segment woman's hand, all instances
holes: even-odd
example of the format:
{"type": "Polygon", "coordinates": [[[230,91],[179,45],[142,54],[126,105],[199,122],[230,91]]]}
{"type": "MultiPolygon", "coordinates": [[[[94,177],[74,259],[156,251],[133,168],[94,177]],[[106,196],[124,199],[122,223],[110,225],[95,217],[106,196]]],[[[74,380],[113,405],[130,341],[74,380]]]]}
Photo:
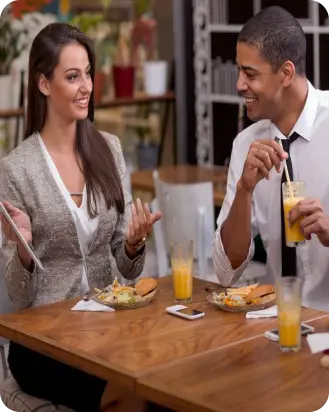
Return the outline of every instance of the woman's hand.
{"type": "MultiPolygon", "coordinates": [[[[5,201],[3,205],[14,222],[19,230],[21,234],[28,244],[32,244],[32,231],[30,219],[26,214],[19,209],[14,207],[10,203],[5,201]]],[[[26,251],[21,242],[12,228],[3,215],[4,214],[0,214],[0,218],[2,226],[2,229],[7,239],[17,244],[18,246],[17,248],[20,259],[25,269],[32,272],[33,263],[31,258],[26,251]]]]}
{"type": "MultiPolygon", "coordinates": [[[[26,214],[19,209],[11,205],[9,202],[5,201],[3,204],[7,211],[10,216],[16,225],[22,235],[28,244],[32,244],[32,231],[30,219],[26,214]]],[[[10,225],[1,213],[0,221],[1,219],[2,229],[7,239],[18,244],[21,244],[16,234],[10,225]]]]}
{"type": "Polygon", "coordinates": [[[142,205],[141,199],[137,199],[136,204],[132,203],[132,214],[131,219],[129,223],[128,230],[126,237],[126,245],[128,248],[128,252],[132,254],[136,253],[136,246],[141,242],[143,242],[152,230],[153,224],[159,220],[160,220],[162,216],[161,212],[151,213],[147,204],[142,205]]]}

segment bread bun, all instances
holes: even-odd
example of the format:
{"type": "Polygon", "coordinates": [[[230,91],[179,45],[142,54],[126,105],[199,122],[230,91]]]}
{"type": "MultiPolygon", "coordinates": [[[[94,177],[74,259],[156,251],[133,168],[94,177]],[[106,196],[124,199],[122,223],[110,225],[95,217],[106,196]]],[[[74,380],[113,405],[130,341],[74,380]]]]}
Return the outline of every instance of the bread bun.
{"type": "Polygon", "coordinates": [[[143,278],[137,282],[135,288],[137,296],[138,295],[143,296],[147,295],[153,291],[157,288],[157,282],[155,279],[151,278],[143,278]]]}
{"type": "Polygon", "coordinates": [[[266,304],[275,300],[276,298],[276,294],[275,292],[261,297],[259,297],[254,300],[255,304],[266,304]]]}
{"type": "Polygon", "coordinates": [[[274,298],[275,298],[275,290],[273,286],[268,284],[264,284],[266,285],[260,285],[258,286],[248,294],[245,298],[246,304],[251,303],[256,299],[257,299],[257,303],[266,303],[274,298]],[[267,295],[271,296],[271,299],[267,300],[267,295]],[[274,297],[272,296],[270,295],[274,295],[274,297]],[[262,299],[260,302],[260,298],[262,299]]]}

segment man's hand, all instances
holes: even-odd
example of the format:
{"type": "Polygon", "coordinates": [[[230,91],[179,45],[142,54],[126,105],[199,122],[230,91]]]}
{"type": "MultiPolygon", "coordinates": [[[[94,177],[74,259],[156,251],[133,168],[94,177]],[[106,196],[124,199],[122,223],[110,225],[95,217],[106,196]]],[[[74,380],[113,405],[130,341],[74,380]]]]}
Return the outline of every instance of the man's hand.
{"type": "Polygon", "coordinates": [[[300,219],[300,223],[302,231],[306,239],[310,241],[312,233],[316,235],[324,247],[329,247],[329,217],[325,214],[322,206],[319,199],[309,198],[301,200],[294,208],[292,208],[289,214],[289,222],[291,226],[300,219]]]}
{"type": "Polygon", "coordinates": [[[264,178],[268,179],[270,171],[274,166],[278,173],[280,172],[281,164],[283,160],[288,158],[288,154],[282,150],[281,146],[275,140],[257,140],[251,144],[243,170],[242,176],[239,183],[241,187],[252,193],[258,182],[264,178]]]}

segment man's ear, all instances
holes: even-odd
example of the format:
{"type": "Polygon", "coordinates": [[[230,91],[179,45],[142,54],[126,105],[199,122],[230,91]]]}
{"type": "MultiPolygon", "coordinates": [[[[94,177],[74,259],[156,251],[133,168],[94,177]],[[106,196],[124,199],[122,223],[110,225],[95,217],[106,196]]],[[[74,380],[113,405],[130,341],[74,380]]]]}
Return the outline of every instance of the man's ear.
{"type": "Polygon", "coordinates": [[[47,79],[43,74],[39,74],[37,79],[38,87],[41,93],[45,96],[49,96],[50,91],[49,90],[49,83],[47,79]]]}
{"type": "Polygon", "coordinates": [[[294,65],[291,61],[287,61],[281,66],[280,70],[282,78],[282,83],[284,87],[289,87],[292,82],[294,78],[296,73],[296,69],[294,65]]]}

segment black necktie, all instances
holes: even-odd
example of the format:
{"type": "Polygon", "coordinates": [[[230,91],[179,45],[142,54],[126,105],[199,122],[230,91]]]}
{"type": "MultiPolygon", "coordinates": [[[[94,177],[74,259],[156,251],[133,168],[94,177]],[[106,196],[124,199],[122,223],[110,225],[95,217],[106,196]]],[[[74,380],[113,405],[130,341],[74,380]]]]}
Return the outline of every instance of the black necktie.
{"type": "MultiPolygon", "coordinates": [[[[283,170],[280,189],[281,197],[281,239],[282,261],[282,276],[297,276],[296,257],[296,247],[287,247],[286,244],[285,228],[284,221],[283,202],[282,187],[282,183],[285,183],[287,181],[285,172],[283,170]]],[[[289,139],[281,140],[283,147],[284,151],[288,153],[289,155],[288,159],[286,161],[287,167],[291,181],[293,181],[293,173],[292,164],[290,156],[290,146],[299,136],[299,133],[294,132],[289,139]]]]}

